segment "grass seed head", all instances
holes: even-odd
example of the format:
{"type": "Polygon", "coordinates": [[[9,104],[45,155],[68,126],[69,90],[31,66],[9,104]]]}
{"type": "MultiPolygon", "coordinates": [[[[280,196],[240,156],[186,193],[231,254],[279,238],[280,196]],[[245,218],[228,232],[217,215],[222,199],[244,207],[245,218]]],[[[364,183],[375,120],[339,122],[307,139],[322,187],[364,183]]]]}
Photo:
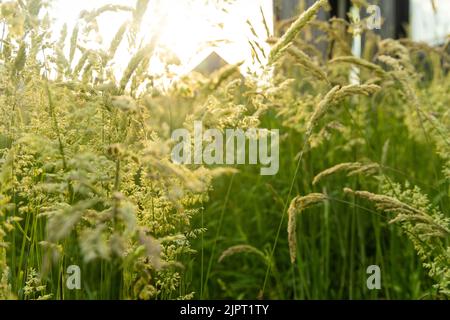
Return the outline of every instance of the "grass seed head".
{"type": "Polygon", "coordinates": [[[291,262],[293,264],[295,263],[297,256],[297,235],[296,231],[297,219],[297,215],[302,213],[305,210],[309,208],[318,204],[322,203],[327,200],[327,196],[323,194],[319,193],[314,193],[303,197],[297,197],[292,201],[288,210],[288,239],[290,252],[291,262]]]}

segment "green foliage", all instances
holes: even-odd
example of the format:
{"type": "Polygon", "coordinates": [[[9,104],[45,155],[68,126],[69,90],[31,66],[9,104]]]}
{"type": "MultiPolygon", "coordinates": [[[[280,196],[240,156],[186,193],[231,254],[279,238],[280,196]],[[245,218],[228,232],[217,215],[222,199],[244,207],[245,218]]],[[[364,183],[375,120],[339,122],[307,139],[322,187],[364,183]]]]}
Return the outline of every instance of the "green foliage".
{"type": "MultiPolygon", "coordinates": [[[[299,17],[282,37],[271,39],[274,43],[266,82],[240,78],[239,65],[225,67],[207,79],[193,72],[163,91],[148,66],[158,52],[155,48],[157,34],[147,43],[141,43],[139,28],[149,1],[137,1],[135,7],[109,5],[82,14],[74,30],[64,29],[55,41],[44,1],[30,0],[1,3],[0,25],[6,25],[0,48],[0,299],[127,299],[264,298],[283,299],[364,298],[419,298],[426,294],[434,297],[449,297],[449,272],[448,221],[450,170],[449,129],[450,80],[448,46],[432,47],[407,41],[382,40],[367,29],[364,58],[351,57],[351,27],[345,20],[313,21],[320,7],[326,7],[326,1],[318,1],[314,7],[299,17]],[[261,177],[255,167],[219,168],[174,165],[170,160],[172,130],[184,127],[190,130],[198,119],[208,128],[281,128],[281,170],[276,177],[261,177]],[[128,12],[130,20],[120,25],[111,43],[99,42],[96,50],[85,41],[98,33],[97,18],[104,14],[118,11],[128,12]],[[366,266],[379,263],[383,271],[383,291],[372,293],[363,288],[366,266]],[[65,286],[67,266],[80,265],[82,272],[82,291],[70,291],[65,286]],[[130,54],[128,66],[118,77],[114,66],[119,50],[126,47],[130,54]],[[396,215],[390,221],[399,224],[413,245],[409,244],[380,211],[396,215]],[[349,74],[359,67],[359,84],[349,83],[349,74]],[[349,202],[340,191],[344,186],[353,197],[349,202]],[[375,207],[366,206],[357,199],[368,199],[375,207]]],[[[169,57],[160,56],[167,64],[176,63],[169,57]]]]}
{"type": "MultiPolygon", "coordinates": [[[[83,12],[80,18],[81,29],[78,24],[72,32],[68,58],[63,52],[67,28],[55,44],[50,39],[51,27],[38,18],[38,12],[45,10],[41,3],[30,3],[28,7],[16,6],[13,13],[9,11],[10,2],[2,5],[3,18],[13,14],[34,15],[33,25],[24,25],[26,38],[18,38],[11,28],[16,21],[5,20],[9,29],[5,39],[11,46],[2,50],[1,154],[0,186],[1,204],[1,297],[11,297],[13,292],[22,299],[53,298],[57,299],[73,297],[80,298],[164,299],[193,295],[181,286],[181,258],[195,253],[190,242],[205,231],[191,225],[191,219],[200,212],[207,199],[211,179],[226,171],[198,167],[182,168],[170,163],[170,133],[167,129],[175,122],[195,121],[188,114],[203,114],[208,94],[195,97],[176,88],[167,98],[143,89],[148,78],[146,65],[153,53],[149,45],[134,49],[129,65],[119,82],[112,77],[112,63],[108,65],[126,32],[137,33],[139,16],[129,7],[106,6],[92,12],[83,12]],[[90,34],[97,17],[106,12],[118,10],[131,11],[135,20],[131,31],[125,23],[120,29],[108,53],[81,47],[82,39],[90,34]],[[82,294],[65,289],[66,268],[73,264],[80,265],[84,276],[82,294]],[[183,105],[185,113],[174,119],[166,117],[168,109],[159,114],[153,109],[169,103],[173,105],[183,105]],[[82,55],[72,63],[79,50],[82,55]]],[[[141,14],[145,1],[140,1],[136,10],[141,14]]]]}

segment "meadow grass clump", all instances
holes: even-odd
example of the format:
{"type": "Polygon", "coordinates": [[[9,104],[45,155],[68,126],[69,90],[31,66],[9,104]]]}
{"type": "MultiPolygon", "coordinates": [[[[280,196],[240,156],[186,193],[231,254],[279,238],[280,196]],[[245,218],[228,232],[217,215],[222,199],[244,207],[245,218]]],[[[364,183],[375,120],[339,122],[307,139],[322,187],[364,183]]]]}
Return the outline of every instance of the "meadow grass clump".
{"type": "MultiPolygon", "coordinates": [[[[2,100],[0,190],[0,234],[1,298],[16,297],[20,299],[165,299],[192,297],[193,293],[183,286],[183,257],[196,254],[190,243],[206,231],[191,224],[192,217],[200,214],[207,199],[212,179],[231,171],[219,168],[181,167],[170,162],[170,129],[196,119],[189,115],[202,115],[207,111],[209,91],[219,89],[223,81],[233,77],[236,71],[223,71],[213,87],[202,88],[203,83],[192,83],[188,90],[203,90],[199,96],[180,89],[184,80],[167,95],[158,94],[158,89],[145,90],[149,78],[148,63],[153,54],[154,41],[138,47],[139,26],[148,1],[138,1],[136,7],[107,5],[91,12],[83,12],[71,35],[68,58],[62,52],[69,32],[65,27],[57,43],[45,44],[39,41],[41,34],[49,38],[52,28],[40,14],[46,10],[42,4],[33,9],[33,24],[23,24],[28,38],[23,39],[13,32],[7,32],[5,40],[12,46],[1,50],[2,100]],[[131,13],[131,23],[122,23],[111,44],[98,43],[105,49],[96,50],[83,46],[84,38],[95,32],[96,19],[105,13],[119,10],[131,13]],[[122,40],[129,36],[136,39],[128,49],[132,52],[128,66],[118,80],[113,77],[113,61],[118,48],[126,45],[122,40]],[[72,291],[65,286],[66,271],[69,265],[78,265],[83,272],[82,291],[72,291]],[[165,105],[185,108],[173,117],[165,105]],[[43,50],[45,54],[41,58],[37,53],[43,50]]],[[[2,14],[29,17],[34,1],[19,3],[13,12],[6,10],[10,4],[2,4],[2,14]]],[[[228,123],[224,116],[210,121],[212,125],[245,121],[246,114],[236,114],[230,106],[228,123]]],[[[7,20],[8,26],[16,22],[7,20]]]]}
{"type": "Polygon", "coordinates": [[[251,168],[242,169],[240,175],[220,183],[214,197],[227,194],[225,201],[212,199],[208,212],[221,218],[210,221],[209,226],[218,233],[205,245],[210,258],[206,280],[201,283],[205,295],[218,298],[244,292],[246,297],[315,299],[332,298],[420,298],[425,296],[434,298],[447,296],[446,275],[449,269],[446,260],[449,198],[448,171],[448,102],[449,75],[446,66],[449,61],[444,46],[432,47],[407,40],[382,40],[369,30],[363,30],[367,39],[361,59],[351,56],[351,25],[342,19],[333,19],[327,22],[310,20],[321,3],[317,2],[315,6],[295,19],[280,23],[279,28],[288,30],[283,37],[269,39],[273,46],[271,57],[274,74],[270,87],[262,100],[267,112],[261,119],[262,125],[280,127],[284,133],[280,153],[284,155],[279,176],[271,179],[256,179],[251,168]],[[235,264],[242,272],[231,272],[222,265],[214,265],[214,258],[219,248],[247,248],[247,244],[267,253],[270,264],[262,267],[249,258],[241,258],[235,264]],[[385,279],[382,291],[368,292],[359,281],[367,275],[364,267],[375,263],[381,266],[385,279]],[[365,196],[379,194],[393,206],[373,208],[357,201],[365,196]],[[376,190],[372,193],[356,193],[350,201],[336,189],[336,185],[351,186],[352,190],[376,190]],[[437,250],[430,256],[423,256],[423,247],[417,246],[417,236],[437,250]],[[405,223],[412,226],[414,235],[406,231],[410,240],[415,237],[411,245],[393,224],[399,223],[405,231],[405,223]],[[359,70],[361,85],[349,84],[349,75],[355,67],[359,70]],[[404,192],[397,186],[408,182],[422,186],[420,190],[404,192]],[[247,193],[226,193],[236,184],[251,192],[247,193]],[[398,213],[389,221],[379,212],[392,210],[398,213]],[[316,214],[298,216],[306,208],[316,214]],[[426,274],[430,270],[439,270],[430,274],[435,286],[426,274]],[[423,262],[424,270],[417,267],[419,261],[423,262]],[[424,198],[429,198],[429,205],[424,205],[424,198]],[[286,238],[282,236],[284,230],[288,230],[286,238]],[[263,201],[259,194],[267,195],[263,201]]]}
{"type": "Polygon", "coordinates": [[[406,235],[412,242],[422,262],[424,268],[428,270],[429,274],[436,282],[434,286],[438,294],[444,297],[448,297],[450,293],[450,271],[450,258],[449,254],[450,250],[447,241],[450,235],[450,219],[431,204],[426,195],[424,195],[418,187],[411,188],[407,185],[405,190],[402,190],[401,186],[397,184],[398,185],[386,187],[386,195],[379,195],[364,191],[354,191],[350,189],[345,190],[346,193],[362,198],[374,203],[377,209],[394,215],[390,222],[401,225],[406,235]]]}

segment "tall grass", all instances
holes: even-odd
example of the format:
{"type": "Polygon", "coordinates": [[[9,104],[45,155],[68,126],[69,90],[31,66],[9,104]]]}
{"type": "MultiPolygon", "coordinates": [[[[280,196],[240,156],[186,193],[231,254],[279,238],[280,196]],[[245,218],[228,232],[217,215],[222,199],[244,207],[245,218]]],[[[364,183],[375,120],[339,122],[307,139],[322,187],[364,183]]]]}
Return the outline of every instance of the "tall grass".
{"type": "Polygon", "coordinates": [[[219,198],[208,205],[206,214],[211,216],[209,227],[216,235],[210,240],[217,249],[207,252],[213,265],[205,296],[209,298],[336,299],[411,299],[448,297],[448,218],[449,198],[448,169],[448,130],[449,124],[448,101],[448,46],[432,47],[407,41],[382,40],[369,31],[364,31],[367,41],[363,59],[348,56],[351,46],[345,28],[332,27],[342,21],[310,22],[311,27],[305,26],[303,14],[293,26],[301,23],[303,30],[295,29],[298,36],[285,43],[286,35],[273,47],[279,60],[273,86],[265,101],[271,110],[263,117],[262,126],[282,129],[285,138],[281,147],[281,172],[274,178],[255,177],[253,168],[245,168],[237,177],[217,183],[215,197],[219,198]],[[367,266],[378,264],[382,271],[382,290],[372,292],[366,288],[367,266]],[[326,57],[304,41],[316,26],[325,34],[317,40],[328,46],[326,57]],[[376,197],[391,197],[408,208],[396,217],[391,206],[379,207],[376,197]],[[348,87],[348,76],[353,66],[360,67],[363,87],[348,87]],[[337,94],[339,90],[352,94],[364,91],[364,85],[371,89],[368,98],[348,97],[337,94]],[[350,197],[342,191],[347,185],[356,190],[368,189],[384,195],[377,196],[361,191],[350,197]],[[232,185],[246,191],[231,193],[224,204],[220,197],[232,185]],[[224,209],[230,214],[219,220],[213,218],[224,209]],[[221,251],[226,257],[230,251],[238,253],[227,260],[221,259],[221,251]],[[305,210],[311,202],[323,204],[317,208],[305,210]],[[255,257],[256,250],[265,257],[265,261],[255,257]],[[404,236],[395,223],[403,225],[404,236]],[[283,217],[290,205],[288,220],[283,217]],[[281,43],[286,50],[277,51],[281,43]],[[360,201],[361,195],[370,201],[360,201]]]}
{"type": "Polygon", "coordinates": [[[382,40],[369,30],[364,30],[366,44],[363,59],[351,56],[350,28],[344,20],[316,21],[313,16],[328,2],[320,0],[296,19],[284,35],[274,39],[268,69],[274,76],[262,88],[259,79],[241,78],[238,65],[225,67],[209,78],[192,72],[164,93],[149,70],[150,61],[156,54],[157,34],[148,43],[141,43],[139,29],[148,1],[137,1],[136,7],[106,6],[92,12],[84,12],[73,31],[64,29],[59,40],[51,42],[52,26],[44,14],[43,1],[2,2],[0,27],[4,26],[0,52],[0,298],[5,299],[255,299],[395,299],[444,298],[449,296],[448,212],[450,203],[449,97],[450,87],[448,44],[435,48],[405,40],[382,40]],[[275,177],[260,177],[258,167],[212,168],[174,165],[170,160],[172,129],[185,127],[191,130],[193,122],[201,119],[207,128],[281,128],[280,171],[275,177]],[[120,10],[129,13],[129,22],[120,23],[112,43],[99,43],[100,50],[82,46],[95,30],[96,19],[104,13],[120,10]],[[366,268],[378,264],[382,271],[382,290],[368,291],[366,268]],[[114,61],[121,46],[130,51],[128,66],[118,80],[115,76],[114,61]],[[68,266],[79,265],[82,271],[81,291],[67,288],[68,266]],[[360,68],[360,85],[349,84],[349,75],[355,67],[360,68]]]}

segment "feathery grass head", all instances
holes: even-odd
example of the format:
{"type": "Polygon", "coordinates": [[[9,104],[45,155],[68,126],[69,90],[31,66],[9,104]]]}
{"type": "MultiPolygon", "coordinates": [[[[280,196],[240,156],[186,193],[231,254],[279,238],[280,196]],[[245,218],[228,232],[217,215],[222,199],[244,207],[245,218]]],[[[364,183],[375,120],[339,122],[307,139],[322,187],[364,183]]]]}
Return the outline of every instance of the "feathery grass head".
{"type": "Polygon", "coordinates": [[[372,71],[378,76],[385,77],[386,73],[383,69],[383,68],[374,63],[368,61],[364,59],[353,56],[341,56],[333,59],[328,62],[329,66],[330,65],[337,63],[343,63],[350,64],[365,68],[371,71],[372,71]]]}
{"type": "Polygon", "coordinates": [[[138,68],[141,63],[146,59],[151,56],[154,50],[156,43],[156,38],[154,38],[145,46],[138,51],[131,59],[124,73],[120,82],[120,89],[123,94],[132,76],[138,68]]]}
{"type": "Polygon", "coordinates": [[[313,193],[303,197],[299,196],[292,201],[288,210],[288,237],[289,247],[290,251],[291,263],[295,263],[297,256],[297,235],[296,231],[297,221],[297,216],[309,208],[322,203],[327,200],[327,196],[323,194],[319,193],[313,193]]]}
{"type": "Polygon", "coordinates": [[[358,95],[364,95],[368,96],[376,92],[381,89],[379,86],[372,84],[364,85],[348,85],[343,87],[339,86],[336,86],[329,91],[316,108],[307,126],[307,137],[309,137],[312,133],[319,120],[329,111],[330,107],[338,103],[347,97],[358,95]]]}
{"type": "Polygon", "coordinates": [[[380,165],[375,163],[369,163],[365,164],[357,162],[353,163],[343,163],[339,164],[320,173],[315,177],[313,181],[313,185],[315,185],[325,178],[331,175],[344,171],[346,171],[348,176],[352,176],[360,174],[367,175],[371,175],[380,172],[380,165]]]}
{"type": "Polygon", "coordinates": [[[429,235],[434,234],[443,237],[450,235],[450,232],[448,226],[444,226],[439,222],[434,221],[433,216],[428,213],[422,208],[417,208],[409,204],[403,202],[398,199],[391,196],[374,194],[366,191],[354,191],[349,188],[345,188],[344,192],[373,202],[378,210],[390,213],[396,214],[395,219],[391,220],[391,223],[402,222],[414,222],[421,225],[420,228],[430,230],[429,235]],[[435,227],[435,232],[430,231],[435,227]]]}
{"type": "Polygon", "coordinates": [[[221,263],[226,259],[237,254],[248,253],[254,254],[258,256],[264,260],[267,264],[267,259],[264,253],[252,246],[248,245],[238,245],[229,248],[222,253],[218,260],[219,263],[221,263]]]}
{"type": "Polygon", "coordinates": [[[295,21],[281,38],[274,46],[271,51],[269,58],[269,64],[275,63],[279,58],[282,51],[286,49],[293,41],[302,29],[316,16],[320,9],[328,4],[328,0],[318,0],[306,11],[301,14],[299,18],[295,21]]]}
{"type": "Polygon", "coordinates": [[[447,244],[446,244],[450,235],[450,219],[444,216],[435,206],[431,205],[427,197],[423,194],[419,188],[401,190],[400,186],[391,184],[389,188],[394,190],[389,191],[388,194],[376,194],[365,191],[354,191],[348,188],[344,189],[345,193],[373,202],[378,210],[396,215],[390,222],[400,224],[405,233],[413,244],[425,269],[429,270],[429,275],[436,280],[435,288],[441,293],[448,296],[450,293],[450,250],[447,244]]]}
{"type": "Polygon", "coordinates": [[[330,82],[328,79],[326,72],[320,67],[314,63],[308,55],[301,50],[295,46],[290,46],[287,50],[288,53],[293,56],[296,62],[301,66],[310,72],[317,78],[326,82],[329,84],[330,82]]]}

